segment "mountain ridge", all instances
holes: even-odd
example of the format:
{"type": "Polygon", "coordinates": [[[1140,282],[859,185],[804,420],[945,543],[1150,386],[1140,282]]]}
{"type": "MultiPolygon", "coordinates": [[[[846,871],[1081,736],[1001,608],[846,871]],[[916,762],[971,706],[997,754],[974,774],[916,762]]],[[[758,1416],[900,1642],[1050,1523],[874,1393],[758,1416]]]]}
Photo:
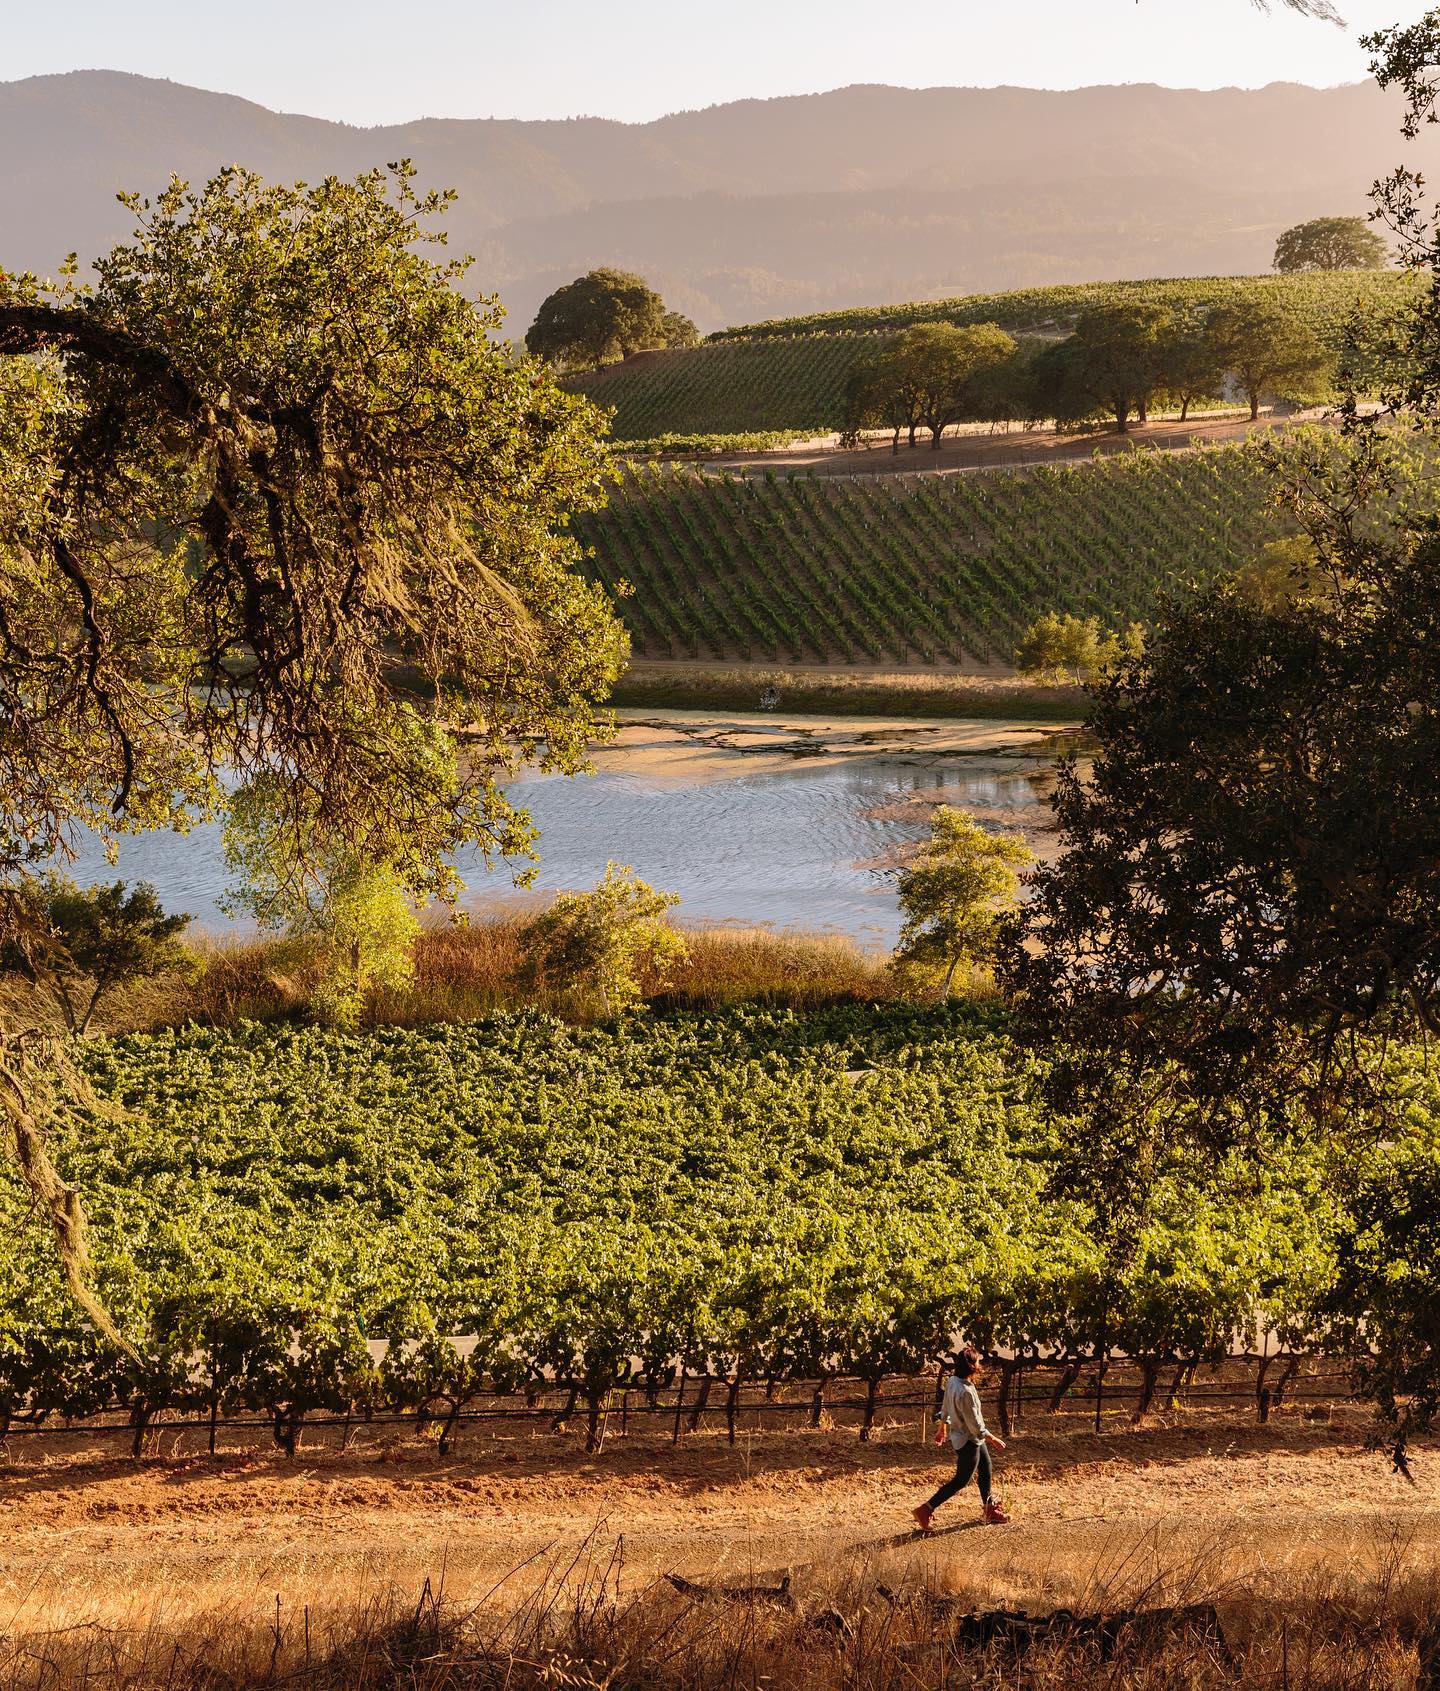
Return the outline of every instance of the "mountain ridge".
{"type": "Polygon", "coordinates": [[[728,102],[638,123],[607,119],[427,118],[369,128],[270,109],[241,97],[127,72],[75,71],[0,83],[0,266],[50,273],[72,249],[87,260],[126,236],[130,218],[113,200],[120,188],[153,193],[174,173],[197,181],[234,162],[281,181],[348,174],[408,155],[427,186],[456,186],[461,198],[448,221],[452,249],[477,254],[476,285],[511,308],[511,332],[522,334],[544,292],[599,262],[639,269],[706,329],[749,318],[898,298],[1137,275],[1253,271],[1267,266],[1278,230],[1307,215],[1362,213],[1371,181],[1400,160],[1433,170],[1440,159],[1433,137],[1407,147],[1398,138],[1398,102],[1366,82],[1321,89],[1281,81],[1258,90],[1173,90],[1151,83],[1044,92],[1016,87],[907,89],[864,83],[819,93],[728,102]]]}

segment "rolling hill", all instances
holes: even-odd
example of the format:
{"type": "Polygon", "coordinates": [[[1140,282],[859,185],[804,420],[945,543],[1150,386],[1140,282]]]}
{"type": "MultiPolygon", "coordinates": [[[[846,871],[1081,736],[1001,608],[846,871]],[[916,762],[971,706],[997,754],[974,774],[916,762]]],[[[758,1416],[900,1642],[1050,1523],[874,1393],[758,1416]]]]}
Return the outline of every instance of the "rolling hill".
{"type": "Polygon", "coordinates": [[[1302,318],[1339,351],[1351,317],[1358,309],[1378,321],[1424,286],[1413,272],[1392,271],[1093,283],[873,307],[764,322],[721,332],[699,347],[643,353],[596,373],[567,378],[567,384],[614,411],[613,432],[618,441],[642,441],[661,436],[726,435],[767,431],[805,433],[835,429],[842,425],[846,380],[858,361],[874,350],[880,338],[919,322],[996,323],[1020,337],[1068,334],[1080,312],[1096,304],[1143,301],[1197,314],[1218,303],[1244,298],[1273,299],[1302,318]]]}

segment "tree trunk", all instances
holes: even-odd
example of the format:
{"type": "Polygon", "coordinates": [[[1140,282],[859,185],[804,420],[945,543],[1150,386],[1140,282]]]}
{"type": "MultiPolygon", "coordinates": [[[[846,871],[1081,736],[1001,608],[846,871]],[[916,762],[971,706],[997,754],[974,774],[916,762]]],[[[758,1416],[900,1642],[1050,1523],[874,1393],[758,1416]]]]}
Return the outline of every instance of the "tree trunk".
{"type": "Polygon", "coordinates": [[[679,1375],[672,1430],[672,1444],[678,1444],[682,1429],[682,1416],[687,1378],[686,1362],[682,1359],[679,1375]]]}
{"type": "Polygon", "coordinates": [[[733,1446],[736,1438],[736,1419],[739,1394],[743,1380],[743,1371],[737,1368],[735,1375],[728,1389],[725,1407],[728,1443],[733,1446]]]}
{"type": "Polygon", "coordinates": [[[909,425],[909,449],[915,450],[917,442],[918,422],[911,422],[909,425]]]}
{"type": "Polygon", "coordinates": [[[1146,1358],[1141,1361],[1142,1377],[1141,1393],[1133,1418],[1133,1424],[1139,1425],[1148,1413],[1154,1398],[1161,1365],[1157,1359],[1146,1358]]]}
{"type": "Polygon", "coordinates": [[[1010,1400],[1012,1383],[1021,1364],[1016,1358],[1001,1363],[998,1402],[998,1412],[1002,1437],[1008,1438],[1012,1430],[1012,1419],[1010,1409],[1010,1400]]]}
{"type": "Polygon", "coordinates": [[[572,1381],[569,1387],[567,1399],[564,1408],[552,1419],[552,1431],[560,1431],[568,1422],[574,1411],[579,1393],[579,1386],[572,1381]]]}
{"type": "Polygon", "coordinates": [[[1079,1360],[1071,1360],[1066,1362],[1053,1390],[1047,1411],[1052,1414],[1058,1412],[1068,1391],[1073,1387],[1079,1376],[1082,1366],[1079,1360]]]}
{"type": "Polygon", "coordinates": [[[818,1428],[821,1424],[824,1408],[824,1395],[827,1383],[827,1379],[823,1376],[817,1383],[812,1395],[809,1419],[810,1426],[818,1428]]]}
{"type": "Polygon", "coordinates": [[[932,438],[931,449],[938,452],[941,448],[943,436],[946,424],[942,424],[937,427],[931,424],[932,438]]]}
{"type": "Polygon", "coordinates": [[[1258,420],[1260,400],[1258,390],[1250,395],[1250,417],[1252,422],[1258,420]]]}
{"type": "Polygon", "coordinates": [[[939,1003],[946,1004],[950,999],[954,977],[958,969],[960,958],[958,953],[951,961],[944,978],[939,997],[939,1003]]]}
{"type": "Polygon", "coordinates": [[[452,1403],[442,1429],[438,1443],[438,1450],[442,1456],[450,1454],[453,1446],[453,1440],[461,1409],[461,1400],[457,1397],[452,1403]]]}
{"type": "Polygon", "coordinates": [[[697,1400],[691,1411],[688,1423],[688,1431],[693,1432],[698,1430],[703,1414],[707,1407],[713,1383],[712,1377],[708,1373],[702,1376],[700,1390],[697,1400]]]}
{"type": "Polygon", "coordinates": [[[1188,417],[1188,410],[1190,402],[1190,396],[1186,395],[1182,397],[1182,405],[1179,419],[1182,424],[1186,422],[1188,417]]]}
{"type": "Polygon", "coordinates": [[[1167,1395],[1169,1404],[1172,1409],[1179,1409],[1179,1396],[1185,1371],[1185,1363],[1178,1364],[1167,1395]]]}
{"type": "Polygon", "coordinates": [[[609,1393],[591,1388],[586,1392],[587,1410],[587,1433],[586,1448],[587,1454],[599,1454],[603,1443],[603,1428],[601,1420],[601,1408],[609,1393]]]}
{"type": "Polygon", "coordinates": [[[132,1459],[139,1459],[143,1452],[145,1438],[148,1431],[153,1413],[153,1409],[144,1398],[138,1398],[132,1406],[131,1421],[133,1432],[131,1450],[132,1459]]]}
{"type": "Polygon", "coordinates": [[[859,1438],[863,1442],[870,1442],[872,1438],[875,1410],[880,1376],[872,1376],[867,1381],[866,1398],[859,1438]]]}
{"type": "Polygon", "coordinates": [[[1272,1406],[1278,1408],[1282,1406],[1288,1387],[1294,1382],[1299,1366],[1299,1356],[1290,1356],[1273,1392],[1272,1406]]]}

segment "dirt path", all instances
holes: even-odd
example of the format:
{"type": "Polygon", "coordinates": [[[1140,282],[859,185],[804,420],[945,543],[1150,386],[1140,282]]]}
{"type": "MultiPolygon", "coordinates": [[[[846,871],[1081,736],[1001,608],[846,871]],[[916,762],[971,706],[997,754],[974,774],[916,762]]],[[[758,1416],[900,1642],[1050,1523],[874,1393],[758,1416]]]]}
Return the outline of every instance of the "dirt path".
{"type": "Polygon", "coordinates": [[[867,1566],[894,1578],[1029,1600],[1184,1562],[1205,1563],[1207,1576],[1243,1580],[1280,1569],[1377,1562],[1394,1549],[1433,1559],[1440,1546],[1440,1448],[1419,1454],[1416,1489],[1391,1474],[1383,1457],[1366,1450],[1360,1418],[1316,1424],[1288,1417],[1266,1429],[1202,1411],[1168,1427],[1105,1435],[1047,1429],[1018,1435],[1000,1469],[1013,1526],[970,1531],[971,1500],[953,1506],[952,1529],[925,1541],[908,1536],[908,1512],[943,1475],[944,1457],[919,1441],[919,1427],[893,1426],[868,1447],[847,1430],[742,1434],[734,1449],[718,1434],[693,1435],[676,1450],[663,1435],[630,1436],[591,1459],[575,1438],[534,1431],[500,1438],[467,1431],[465,1449],[447,1459],[417,1440],[375,1439],[344,1453],[317,1445],[291,1463],[257,1448],[204,1457],[173,1434],[165,1456],[136,1463],[65,1447],[65,1437],[12,1441],[12,1465],[0,1471],[0,1624],[15,1630],[90,1623],[127,1624],[223,1608],[253,1617],[282,1600],[324,1606],[442,1578],[453,1597],[477,1602],[505,1575],[511,1592],[580,1548],[587,1567],[617,1565],[623,1590],[635,1591],[667,1570],[706,1580],[796,1569],[797,1588],[825,1585],[867,1566]]]}
{"type": "Polygon", "coordinates": [[[923,438],[912,451],[903,441],[898,455],[892,452],[887,437],[856,450],[843,450],[834,445],[834,437],[804,442],[782,450],[706,460],[701,468],[748,474],[808,470],[833,476],[968,472],[1089,461],[1097,452],[1104,455],[1141,449],[1188,450],[1197,445],[1230,444],[1302,423],[1320,421],[1323,412],[1277,415],[1266,413],[1254,423],[1247,416],[1189,420],[1184,425],[1171,418],[1132,427],[1128,434],[1092,432],[1060,436],[1051,431],[1013,431],[1009,434],[967,433],[946,435],[938,452],[923,438]]]}

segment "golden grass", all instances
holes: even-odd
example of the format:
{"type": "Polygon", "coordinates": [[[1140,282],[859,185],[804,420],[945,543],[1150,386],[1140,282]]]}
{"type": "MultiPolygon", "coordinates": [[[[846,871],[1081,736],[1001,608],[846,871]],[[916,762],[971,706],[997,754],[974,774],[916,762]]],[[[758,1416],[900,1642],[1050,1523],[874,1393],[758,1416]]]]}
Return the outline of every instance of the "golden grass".
{"type": "Polygon", "coordinates": [[[654,708],[756,710],[767,687],[778,691],[781,712],[1030,720],[1066,722],[1083,718],[1087,699],[1079,687],[1043,685],[1014,676],[985,676],[943,671],[847,671],[833,668],[791,669],[738,665],[646,662],[638,659],[616,685],[613,697],[617,705],[654,708]]]}
{"type": "Polygon", "coordinates": [[[1013,1567],[1005,1579],[967,1578],[963,1550],[952,1560],[952,1578],[896,1585],[885,1561],[797,1567],[787,1583],[773,1571],[717,1586],[656,1580],[633,1590],[620,1541],[593,1533],[550,1547],[462,1605],[448,1596],[440,1568],[416,1590],[376,1589],[338,1579],[280,1592],[262,1609],[218,1600],[202,1615],[160,1602],[134,1605],[121,1620],[5,1629],[0,1635],[0,1691],[56,1691],[103,1686],[118,1691],[215,1691],[279,1685],[370,1691],[492,1691],[571,1687],[587,1691],[720,1691],[767,1686],[783,1691],[1063,1691],[1098,1685],[1113,1691],[1177,1691],[1227,1685],[1305,1691],[1410,1691],[1424,1654],[1439,1644],[1440,1574],[1414,1555],[1399,1532],[1381,1540],[1366,1567],[1251,1567],[1242,1581],[1227,1571],[1232,1547],[1219,1543],[1183,1562],[1156,1567],[1139,1548],[1104,1571],[1069,1581],[1052,1567],[1031,1567],[1029,1593],[1016,1595],[1028,1570],[1013,1567]],[[998,1610],[1051,1621],[1036,1633],[978,1644],[965,1637],[964,1616],[998,1610]]]}

